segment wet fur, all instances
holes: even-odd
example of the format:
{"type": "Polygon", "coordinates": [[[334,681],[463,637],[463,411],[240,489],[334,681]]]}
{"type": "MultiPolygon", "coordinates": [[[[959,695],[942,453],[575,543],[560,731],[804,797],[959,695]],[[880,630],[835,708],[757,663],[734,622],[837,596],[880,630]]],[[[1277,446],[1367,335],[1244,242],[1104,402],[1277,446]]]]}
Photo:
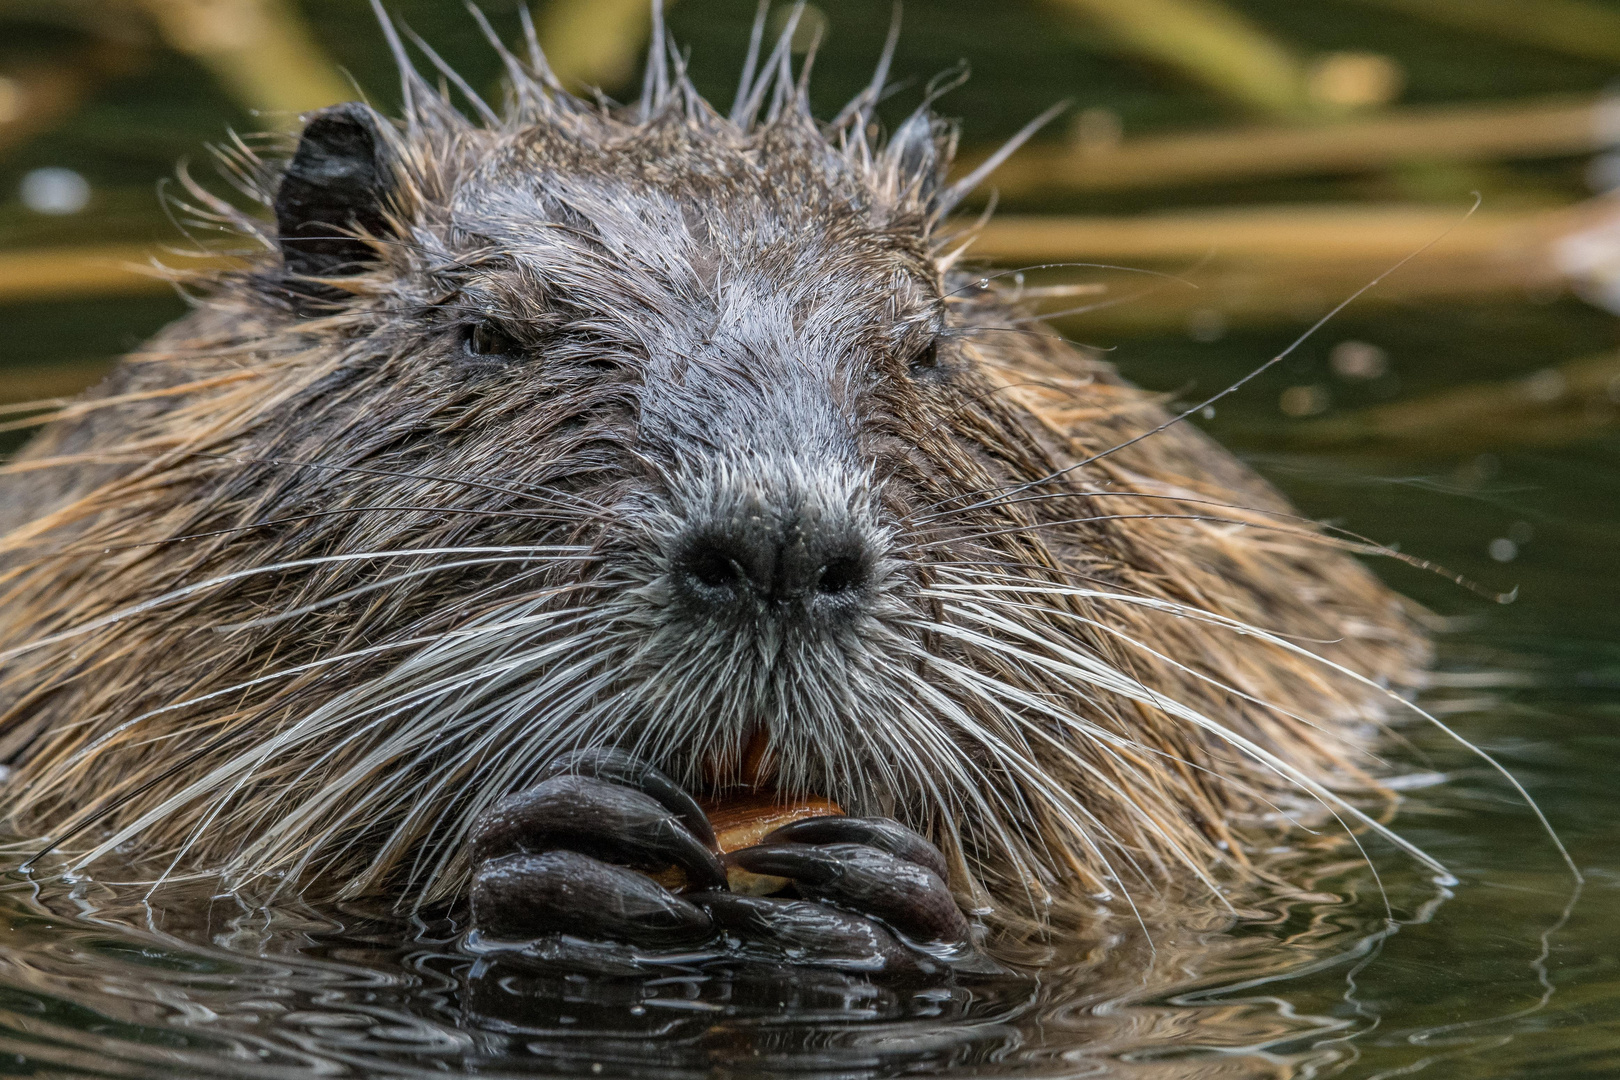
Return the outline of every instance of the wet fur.
{"type": "MultiPolygon", "coordinates": [[[[642,105],[610,112],[563,95],[533,56],[500,114],[470,122],[412,73],[406,120],[386,130],[395,192],[368,268],[315,287],[286,278],[271,230],[193,187],[197,210],[260,243],[241,270],[198,285],[197,310],[131,357],[105,385],[62,410],[0,476],[0,680],[0,740],[16,827],[70,842],[75,866],[122,849],[164,876],[221,875],[230,886],[296,889],[313,899],[387,893],[404,906],[458,896],[468,876],[461,840],[478,813],[574,746],[618,743],[699,785],[716,751],[738,757],[753,722],[770,726],[775,784],[902,820],[939,842],[965,903],[1039,918],[1056,900],[1250,876],[1249,847],[1283,826],[1278,815],[1364,788],[1367,740],[1427,654],[1399,599],[1256,476],[1185,423],[1108,452],[1169,418],[1160,406],[955,264],[972,229],[944,220],[962,191],[943,182],[954,137],[922,112],[883,147],[867,144],[865,99],[833,125],[815,123],[779,49],[726,117],[699,99],[676,65],[655,63],[642,105]],[[685,522],[752,514],[805,515],[877,538],[878,560],[858,614],[813,625],[707,619],[684,607],[668,568],[685,522]],[[467,327],[492,316],[523,348],[506,362],[466,354],[467,327]]],[[[231,159],[245,188],[269,206],[281,165],[238,148],[231,159]]]]}

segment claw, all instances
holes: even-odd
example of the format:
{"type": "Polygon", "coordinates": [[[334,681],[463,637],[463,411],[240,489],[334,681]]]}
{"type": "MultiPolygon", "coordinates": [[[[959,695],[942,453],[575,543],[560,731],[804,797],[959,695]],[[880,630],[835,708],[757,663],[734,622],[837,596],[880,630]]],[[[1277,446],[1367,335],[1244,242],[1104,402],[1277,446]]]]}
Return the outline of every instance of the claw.
{"type": "Polygon", "coordinates": [[[762,844],[799,843],[816,845],[842,843],[860,844],[882,850],[931,871],[943,881],[949,877],[945,859],[938,849],[922,836],[889,818],[865,818],[831,815],[798,820],[776,829],[760,839],[762,844]]]}
{"type": "Polygon", "coordinates": [[[688,829],[684,821],[662,803],[633,788],[576,775],[558,775],[498,803],[478,820],[470,838],[472,859],[475,866],[506,855],[562,848],[652,872],[673,864],[681,868],[694,889],[725,889],[726,872],[714,853],[688,829]]]}
{"type": "Polygon", "coordinates": [[[513,853],[480,866],[470,891],[473,920],[482,932],[501,938],[526,939],[555,933],[593,940],[615,940],[659,949],[694,943],[712,934],[713,921],[705,911],[672,894],[641,873],[608,864],[575,852],[558,850],[537,855],[513,853]]]}
{"type": "Polygon", "coordinates": [[[716,928],[724,931],[757,948],[763,947],[784,960],[859,972],[911,970],[932,966],[926,958],[913,956],[882,927],[870,920],[813,902],[718,893],[696,894],[690,899],[710,916],[716,928]]]}
{"type": "Polygon", "coordinates": [[[728,855],[726,860],[754,873],[792,878],[801,893],[882,920],[900,932],[919,942],[953,944],[970,941],[970,926],[941,879],[930,870],[874,847],[858,844],[770,844],[739,850],[728,855]]]}
{"type": "Polygon", "coordinates": [[[617,783],[637,790],[658,801],[677,817],[696,838],[712,851],[720,850],[710,821],[695,799],[663,772],[622,750],[607,748],[594,748],[571,752],[553,761],[542,773],[541,780],[561,775],[577,775],[617,783]]]}

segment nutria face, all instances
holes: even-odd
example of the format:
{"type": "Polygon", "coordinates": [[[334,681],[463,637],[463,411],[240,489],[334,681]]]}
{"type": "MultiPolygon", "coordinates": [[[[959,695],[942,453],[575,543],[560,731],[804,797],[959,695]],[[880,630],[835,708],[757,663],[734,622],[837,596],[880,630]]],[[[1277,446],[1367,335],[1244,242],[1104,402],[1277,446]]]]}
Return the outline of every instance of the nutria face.
{"type": "MultiPolygon", "coordinates": [[[[34,446],[34,469],[83,468],[66,500],[34,502],[40,523],[12,534],[3,633],[7,745],[21,777],[16,813],[57,838],[84,829],[87,862],[122,844],[169,867],[333,895],[386,890],[406,903],[458,894],[469,870],[461,846],[477,816],[573,749],[608,746],[630,751],[699,793],[744,784],[895,817],[939,843],[959,894],[1019,906],[1243,863],[1228,815],[1353,775],[1354,727],[1377,713],[1368,687],[1291,643],[1308,638],[1331,664],[1398,677],[1421,650],[1387,593],[1238,466],[1181,427],[1115,455],[1107,451],[1165,419],[1157,408],[953,270],[948,130],[920,113],[883,149],[867,145],[868,101],[830,127],[813,123],[787,75],[770,69],[740,116],[719,117],[678,78],[627,114],[603,115],[520,70],[511,113],[475,126],[416,81],[412,111],[398,126],[352,104],[316,116],[284,170],[244,161],[277,215],[276,254],[221,282],[199,312],[133,362],[105,402],[64,418],[34,446]]],[[[238,229],[263,228],[212,202],[238,229]]]]}
{"type": "MultiPolygon", "coordinates": [[[[996,484],[939,437],[966,384],[985,389],[960,367],[940,271],[929,256],[920,176],[909,180],[911,198],[884,203],[856,170],[819,163],[826,143],[801,120],[788,120],[752,139],[720,140],[673,117],[626,131],[586,158],[549,125],[502,136],[464,132],[460,149],[477,166],[447,180],[444,203],[401,223],[379,262],[388,276],[378,303],[356,314],[346,368],[360,369],[343,393],[317,382],[287,401],[265,457],[326,462],[340,459],[372,418],[387,417],[415,475],[480,478],[504,489],[495,506],[461,521],[439,547],[489,549],[498,561],[389,586],[390,602],[450,607],[449,631],[523,607],[528,621],[439,645],[471,674],[544,650],[457,705],[508,726],[515,778],[580,745],[629,746],[692,786],[721,783],[756,735],[768,738],[767,771],[783,792],[834,795],[854,806],[889,807],[918,798],[923,776],[938,776],[945,763],[912,762],[889,708],[899,699],[926,612],[918,592],[925,567],[951,557],[940,528],[914,527],[909,519],[989,496],[996,484]],[[976,485],[944,480],[947,470],[977,476],[976,485]]],[[[333,475],[350,504],[399,507],[420,501],[393,476],[333,475]]],[[[319,522],[327,549],[357,553],[377,547],[375,520],[358,513],[319,522]]],[[[391,511],[395,547],[439,515],[391,511]]],[[[297,516],[302,505],[278,504],[274,516],[297,516]]]]}
{"type": "MultiPolygon", "coordinates": [[[[753,730],[768,730],[778,784],[870,805],[916,795],[873,780],[872,761],[896,758],[895,719],[878,712],[895,699],[923,611],[917,591],[921,569],[949,552],[923,548],[940,530],[913,530],[907,520],[979,488],[943,484],[933,443],[956,405],[950,318],[918,206],[882,206],[857,173],[820,168],[799,144],[812,134],[790,123],[752,144],[729,145],[668,122],[633,131],[586,160],[554,162],[559,133],[546,128],[478,141],[472,175],[455,178],[441,221],[405,229],[382,303],[363,317],[348,364],[366,367],[326,427],[339,433],[311,443],[307,419],[330,411],[331,390],[317,384],[284,406],[297,445],[267,448],[267,456],[329,462],[373,416],[410,435],[411,473],[488,479],[511,491],[494,514],[457,522],[456,544],[487,548],[531,544],[555,550],[493,576],[483,601],[497,620],[516,597],[545,596],[534,625],[470,637],[458,645],[469,670],[546,643],[570,661],[539,664],[481,708],[506,719],[530,769],[575,746],[612,742],[638,749],[690,784],[739,755],[753,730]]],[[[356,506],[410,503],[396,478],[336,477],[356,506]]],[[[367,551],[376,524],[359,514],[320,524],[332,550],[367,551]]],[[[426,582],[436,602],[463,606],[483,567],[426,582]]],[[[403,511],[394,528],[408,533],[413,512],[403,511]]]]}

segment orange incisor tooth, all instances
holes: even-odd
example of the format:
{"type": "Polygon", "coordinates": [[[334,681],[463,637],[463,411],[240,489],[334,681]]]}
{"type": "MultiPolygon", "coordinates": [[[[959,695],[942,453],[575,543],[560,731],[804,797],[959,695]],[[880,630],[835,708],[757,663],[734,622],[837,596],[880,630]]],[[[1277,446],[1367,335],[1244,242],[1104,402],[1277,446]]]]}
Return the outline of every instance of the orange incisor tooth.
{"type": "MultiPolygon", "coordinates": [[[[789,802],[779,801],[770,794],[753,793],[737,798],[703,801],[701,805],[710,818],[721,852],[727,853],[755,845],[775,829],[801,819],[844,814],[841,807],[827,799],[811,798],[789,802]]],[[[735,866],[727,866],[728,885],[731,891],[740,895],[765,896],[780,892],[789,885],[789,878],[755,874],[735,866]]],[[[649,876],[674,892],[684,888],[687,882],[684,872],[675,866],[649,876]]]]}
{"type": "MultiPolygon", "coordinates": [[[[768,786],[774,772],[768,729],[762,724],[753,726],[739,762],[729,756],[712,755],[705,764],[709,782],[716,790],[732,789],[724,795],[700,802],[708,816],[723,854],[758,844],[767,834],[780,827],[805,818],[844,814],[842,807],[824,798],[785,799],[768,786]]],[[[787,887],[790,880],[774,876],[753,874],[736,867],[727,867],[728,885],[737,894],[761,896],[778,892],[787,887]]],[[[677,889],[685,885],[684,874],[673,867],[653,876],[668,888],[677,889]]]]}
{"type": "MultiPolygon", "coordinates": [[[[757,844],[774,829],[802,819],[843,814],[842,808],[828,800],[816,798],[782,802],[768,794],[755,793],[739,799],[726,800],[716,804],[704,804],[722,851],[727,853],[757,844]]],[[[779,892],[788,886],[789,879],[768,875],[759,875],[730,865],[726,868],[730,891],[742,895],[764,896],[779,892]]]]}
{"type": "Polygon", "coordinates": [[[759,790],[768,777],[762,776],[770,750],[770,738],[768,728],[762,724],[756,724],[753,729],[743,754],[741,776],[742,784],[751,790],[759,790]]]}

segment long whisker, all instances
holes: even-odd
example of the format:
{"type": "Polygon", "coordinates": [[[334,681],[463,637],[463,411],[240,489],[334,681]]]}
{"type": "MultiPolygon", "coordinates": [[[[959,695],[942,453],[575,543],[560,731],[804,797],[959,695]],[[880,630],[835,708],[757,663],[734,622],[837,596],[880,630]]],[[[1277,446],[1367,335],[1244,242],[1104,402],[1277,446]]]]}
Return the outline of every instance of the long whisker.
{"type": "MultiPolygon", "coordinates": [[[[338,725],[346,732],[318,757],[322,761],[336,753],[342,744],[357,738],[412,704],[414,700],[444,689],[486,678],[488,673],[480,671],[472,674],[458,673],[403,700],[387,700],[357,711],[347,709],[341,699],[322,707],[303,719],[290,730],[273,736],[249,747],[130,822],[78,860],[78,865],[89,864],[187,803],[219,789],[233,776],[240,779],[285,748],[301,745],[325,735],[338,725]]],[[[285,834],[293,823],[293,819],[285,818],[276,823],[275,831],[285,834]]],[[[310,762],[304,772],[314,769],[317,763],[310,762]]],[[[558,616],[580,613],[565,611],[558,616]]]]}
{"type": "MultiPolygon", "coordinates": [[[[1449,871],[1433,857],[1259,743],[1174,700],[1138,687],[1068,649],[1069,660],[1058,660],[1000,640],[998,647],[1021,661],[1096,683],[1122,696],[1143,702],[1170,716],[1180,718],[1243,752],[1259,766],[1309,794],[1345,827],[1346,832],[1354,840],[1354,832],[1343,819],[1345,814],[1450,880],[1449,871]]],[[[952,606],[953,613],[969,617],[1012,637],[1022,638],[1038,648],[1050,645],[1008,620],[965,603],[952,606]]],[[[1377,870],[1369,859],[1368,864],[1376,878],[1377,870]]]]}
{"type": "MultiPolygon", "coordinates": [[[[1293,515],[1278,515],[1286,519],[1310,523],[1315,528],[1293,528],[1261,521],[1201,514],[1136,513],[1132,514],[1090,515],[1062,519],[1034,521],[975,533],[971,532],[903,546],[898,551],[919,552],[1006,536],[1092,523],[1134,520],[1184,520],[1254,529],[1307,540],[1350,553],[1384,557],[1436,575],[1483,598],[1499,603],[1510,603],[1516,593],[1492,590],[1436,562],[1378,543],[1350,530],[1293,515]]],[[[1060,498],[1088,498],[1111,493],[1075,493],[1050,496],[1060,498]]],[[[1170,501],[1199,504],[1202,500],[1182,498],[1178,496],[1157,496],[1170,501]]],[[[1132,492],[1112,493],[1124,497],[1153,498],[1132,492]]]]}
{"type": "MultiPolygon", "coordinates": [[[[1217,393],[1158,425],[1105,449],[1013,489],[1014,493],[1032,489],[1057,480],[1151,437],[1196,415],[1239,390],[1286,359],[1347,307],[1395,273],[1442,241],[1477,211],[1483,199],[1476,193],[1473,206],[1454,224],[1380,273],[1338,303],[1278,353],[1217,393]]],[[[975,510],[993,503],[978,503],[964,509],[975,510]]]]}
{"type": "MultiPolygon", "coordinates": [[[[229,695],[238,694],[261,685],[294,677],[314,670],[387,652],[427,644],[443,645],[448,641],[506,631],[535,622],[535,616],[491,625],[445,632],[383,644],[314,660],[142,713],[106,732],[79,752],[81,757],[87,757],[137,726],[161,715],[180,711],[229,695]]],[[[184,758],[180,762],[130,791],[96,807],[78,822],[70,822],[69,829],[27,860],[23,867],[29,866],[131,801],[206,757],[221,746],[225,740],[239,732],[228,727],[220,735],[184,758]]]]}
{"type": "MultiPolygon", "coordinates": [[[[1204,611],[1199,615],[1209,622],[1258,639],[1353,680],[1387,700],[1420,716],[1502,776],[1531,811],[1574,877],[1583,881],[1583,876],[1540,806],[1512,773],[1495,758],[1416,703],[1360,673],[1283,638],[1214,611],[1204,611]]],[[[1176,613],[1179,605],[1149,597],[1116,594],[1107,598],[1124,603],[1176,613]]],[[[1364,823],[1376,825],[1376,830],[1439,871],[1445,869],[1379,823],[1365,818],[1364,823]]],[[[1012,633],[1025,634],[1014,624],[999,620],[1012,633]]],[[[1149,652],[1153,651],[1143,643],[1135,642],[1136,647],[1149,652]]],[[[1174,663],[1161,655],[1160,659],[1174,663]]]]}
{"type": "MultiPolygon", "coordinates": [[[[488,517],[503,519],[555,521],[555,516],[535,511],[496,510],[411,504],[395,505],[372,505],[336,508],[276,518],[264,519],[238,526],[119,545],[98,546],[97,550],[103,552],[117,552],[237,534],[257,529],[297,523],[344,515],[370,513],[420,513],[488,517]]],[[[78,554],[71,551],[62,554],[78,554]]]]}
{"type": "Polygon", "coordinates": [[[271,465],[348,473],[381,477],[443,483],[540,502],[555,502],[563,505],[583,508],[596,512],[605,512],[606,508],[600,506],[571,493],[552,490],[538,492],[521,490],[489,482],[432,474],[424,474],[395,470],[268,457],[256,457],[188,450],[186,456],[225,461],[241,464],[271,465]]]}
{"type": "MultiPolygon", "coordinates": [[[[56,644],[222,585],[260,575],[329,564],[390,558],[481,553],[494,556],[521,555],[519,559],[496,558],[491,561],[526,561],[559,549],[553,547],[530,545],[400,549],[314,557],[277,563],[232,572],[164,593],[159,596],[91,620],[74,627],[0,652],[0,662],[52,644],[56,644]]],[[[561,549],[572,553],[574,548],[561,549]]]]}

